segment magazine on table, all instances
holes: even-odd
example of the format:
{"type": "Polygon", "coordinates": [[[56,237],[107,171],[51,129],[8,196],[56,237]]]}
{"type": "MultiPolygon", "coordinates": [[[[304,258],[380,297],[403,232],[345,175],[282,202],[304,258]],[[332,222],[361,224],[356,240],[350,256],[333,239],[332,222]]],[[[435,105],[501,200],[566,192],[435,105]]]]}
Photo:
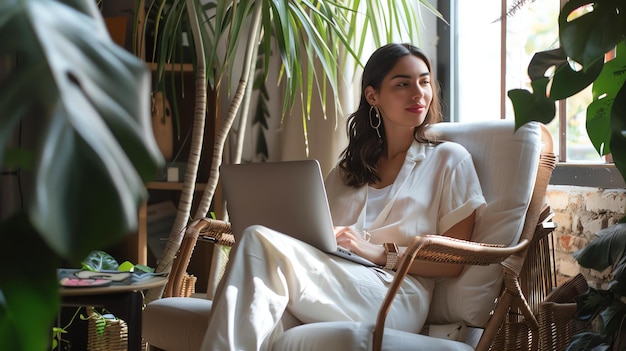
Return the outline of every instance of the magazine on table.
{"type": "Polygon", "coordinates": [[[77,269],[57,269],[57,275],[61,286],[68,287],[97,287],[112,285],[128,285],[143,282],[151,278],[158,277],[164,277],[168,274],[164,272],[158,273],[154,273],[139,271],[135,272],[106,270],[107,271],[93,271],[77,269]]]}

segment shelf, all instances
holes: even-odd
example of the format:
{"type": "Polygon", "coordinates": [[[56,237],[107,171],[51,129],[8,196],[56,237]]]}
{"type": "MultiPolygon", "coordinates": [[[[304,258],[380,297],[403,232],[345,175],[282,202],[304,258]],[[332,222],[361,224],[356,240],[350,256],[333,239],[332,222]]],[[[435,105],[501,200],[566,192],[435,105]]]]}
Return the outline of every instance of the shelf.
{"type": "MultiPolygon", "coordinates": [[[[165,71],[168,72],[194,72],[193,64],[189,63],[185,63],[181,64],[166,64],[165,67],[165,71]]],[[[153,62],[147,62],[146,64],[151,71],[156,71],[157,69],[157,63],[153,62]]]]}
{"type": "MultiPolygon", "coordinates": [[[[154,182],[150,182],[146,184],[146,189],[161,190],[182,190],[183,186],[183,182],[162,182],[156,181],[154,182]]],[[[202,191],[206,188],[206,183],[197,183],[195,187],[195,191],[202,191]]]]}

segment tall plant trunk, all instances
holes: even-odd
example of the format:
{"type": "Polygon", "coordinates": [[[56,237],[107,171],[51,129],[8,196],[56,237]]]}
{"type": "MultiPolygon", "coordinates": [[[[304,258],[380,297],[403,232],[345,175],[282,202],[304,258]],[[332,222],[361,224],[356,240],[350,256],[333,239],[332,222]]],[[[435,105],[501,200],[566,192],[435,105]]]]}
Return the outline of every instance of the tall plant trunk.
{"type": "MultiPolygon", "coordinates": [[[[243,144],[248,123],[251,100],[254,84],[247,84],[242,110],[241,111],[235,144],[235,148],[232,153],[231,163],[241,163],[241,161],[243,150],[243,144]]],[[[255,63],[250,65],[249,79],[254,80],[254,73],[256,70],[256,65],[258,54],[258,45],[254,44],[252,50],[252,56],[255,63]]],[[[251,37],[249,44],[255,41],[255,37],[251,37]]]]}
{"type": "MultiPolygon", "coordinates": [[[[219,178],[219,167],[222,162],[224,147],[240,106],[244,97],[246,97],[246,101],[245,105],[249,105],[249,98],[252,85],[248,82],[253,78],[253,74],[256,63],[258,48],[257,41],[260,35],[261,19],[262,1],[256,1],[254,10],[252,26],[250,28],[242,73],[236,92],[230,104],[228,114],[215,141],[214,151],[209,179],[196,213],[195,218],[206,216],[210,207],[219,178]]],[[[214,248],[207,286],[207,298],[212,299],[219,280],[223,265],[225,261],[224,256],[226,253],[217,244],[214,248]]],[[[244,123],[240,123],[240,133],[242,135],[241,131],[245,131],[248,109],[244,109],[240,118],[244,120],[244,123]]],[[[239,164],[241,156],[241,150],[234,152],[239,155],[238,158],[231,161],[239,164]]],[[[237,140],[237,149],[241,149],[243,144],[237,140]]]]}
{"type": "MultiPolygon", "coordinates": [[[[177,210],[177,214],[165,248],[156,269],[157,272],[170,272],[173,261],[180,247],[184,235],[184,231],[189,219],[196,182],[203,142],[206,117],[207,93],[206,64],[203,42],[195,7],[194,0],[186,0],[187,11],[190,21],[190,27],[195,45],[196,59],[197,59],[195,81],[195,97],[194,118],[189,157],[187,163],[183,185],[177,210]]],[[[165,286],[149,290],[145,297],[146,303],[158,299],[162,296],[165,286]]]]}
{"type": "Polygon", "coordinates": [[[255,1],[255,5],[252,24],[248,38],[243,65],[242,74],[235,94],[230,104],[228,114],[221,127],[216,139],[214,147],[214,151],[209,179],[200,203],[195,214],[194,218],[198,218],[206,216],[210,207],[219,178],[219,167],[222,162],[223,152],[227,137],[241,105],[243,99],[246,94],[246,89],[256,63],[256,59],[257,41],[260,35],[261,21],[262,1],[255,1]]]}

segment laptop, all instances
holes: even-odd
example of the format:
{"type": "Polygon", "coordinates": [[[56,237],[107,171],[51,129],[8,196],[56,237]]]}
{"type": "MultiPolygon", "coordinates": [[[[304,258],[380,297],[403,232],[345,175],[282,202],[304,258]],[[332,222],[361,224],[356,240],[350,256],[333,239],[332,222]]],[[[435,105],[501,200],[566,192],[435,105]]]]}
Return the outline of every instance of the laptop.
{"type": "Polygon", "coordinates": [[[320,166],[317,160],[301,160],[274,162],[234,164],[225,164],[220,167],[220,178],[235,241],[240,239],[245,228],[257,224],[265,226],[305,242],[323,251],[367,266],[376,267],[379,266],[337,245],[331,216],[320,166]]]}

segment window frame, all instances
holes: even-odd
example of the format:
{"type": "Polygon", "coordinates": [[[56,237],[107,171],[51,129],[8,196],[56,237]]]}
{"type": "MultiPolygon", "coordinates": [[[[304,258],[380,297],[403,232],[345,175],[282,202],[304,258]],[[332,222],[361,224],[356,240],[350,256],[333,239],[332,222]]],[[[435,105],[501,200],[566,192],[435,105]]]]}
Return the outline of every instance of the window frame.
{"type": "MultiPolygon", "coordinates": [[[[459,59],[455,41],[458,30],[455,19],[457,15],[456,0],[449,0],[445,1],[438,1],[438,10],[449,22],[437,21],[437,28],[438,38],[436,71],[441,88],[442,102],[445,121],[450,122],[450,116],[454,116],[459,104],[458,97],[458,87],[455,83],[458,79],[456,64],[459,59]]],[[[566,131],[563,123],[559,123],[559,159],[550,181],[550,185],[560,185],[605,188],[625,188],[626,184],[622,176],[609,157],[605,157],[605,163],[582,163],[566,161],[566,131]]],[[[500,85],[500,116],[505,116],[507,94],[505,81],[506,65],[506,37],[501,35],[501,56],[500,85]]],[[[500,21],[501,32],[506,34],[507,26],[506,16],[507,0],[502,0],[501,16],[504,20],[500,21]]],[[[565,121],[565,101],[559,101],[558,113],[556,117],[560,122],[565,121]]]]}

